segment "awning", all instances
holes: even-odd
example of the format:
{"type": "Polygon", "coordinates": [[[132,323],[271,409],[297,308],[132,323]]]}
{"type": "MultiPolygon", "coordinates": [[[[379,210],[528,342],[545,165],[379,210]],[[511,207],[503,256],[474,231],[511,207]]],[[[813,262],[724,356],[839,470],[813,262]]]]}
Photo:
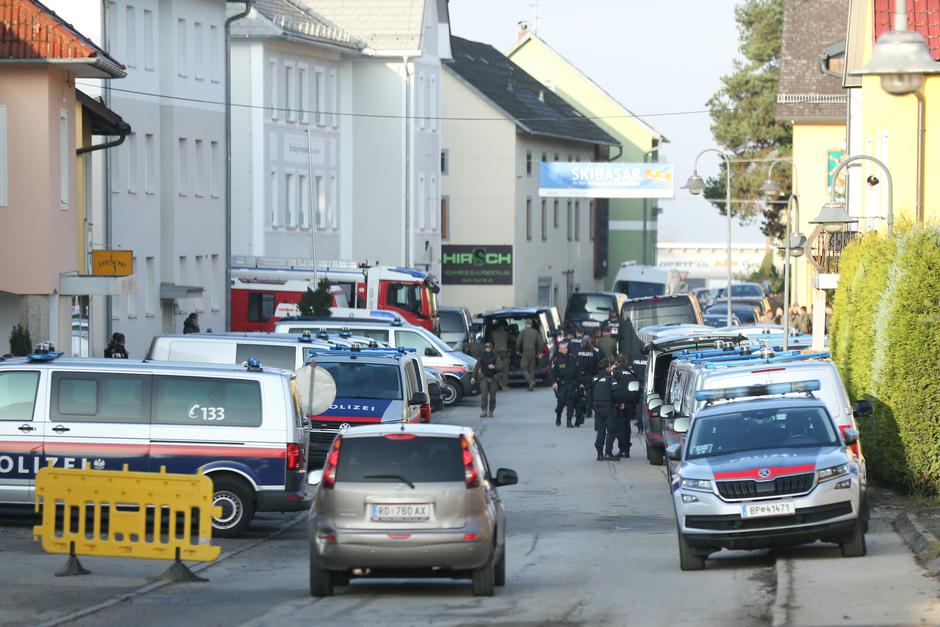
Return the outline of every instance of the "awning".
{"type": "Polygon", "coordinates": [[[194,286],[178,285],[171,283],[161,283],[158,297],[162,300],[176,300],[181,298],[196,297],[201,296],[204,292],[204,288],[200,286],[194,286]]]}
{"type": "Polygon", "coordinates": [[[91,119],[91,135],[117,136],[129,134],[132,130],[130,125],[120,116],[111,110],[101,102],[77,89],[75,90],[76,100],[82,105],[84,113],[91,119]]]}
{"type": "Polygon", "coordinates": [[[59,280],[59,294],[63,296],[117,296],[130,294],[136,292],[136,275],[114,276],[100,276],[69,274],[62,274],[59,280]]]}

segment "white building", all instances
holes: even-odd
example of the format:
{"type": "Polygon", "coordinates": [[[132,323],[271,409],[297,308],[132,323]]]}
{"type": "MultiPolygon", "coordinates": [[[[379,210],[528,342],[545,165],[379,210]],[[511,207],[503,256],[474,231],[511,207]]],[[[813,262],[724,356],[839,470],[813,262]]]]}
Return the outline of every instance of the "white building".
{"type": "Polygon", "coordinates": [[[442,275],[442,302],[468,307],[474,312],[506,306],[557,305],[562,312],[573,291],[599,291],[606,275],[607,231],[596,227],[606,218],[602,203],[587,199],[539,197],[539,161],[606,161],[609,146],[618,142],[490,45],[452,37],[453,61],[446,64],[443,76],[443,189],[442,216],[445,260],[442,275]]]}
{"type": "MultiPolygon", "coordinates": [[[[143,357],[154,334],[181,330],[183,320],[191,311],[199,314],[201,328],[223,329],[225,324],[225,82],[224,69],[226,2],[219,0],[50,0],[49,5],[67,20],[98,27],[88,29],[92,38],[127,64],[127,78],[104,94],[110,107],[131,125],[133,132],[120,147],[106,151],[106,166],[98,172],[104,179],[101,207],[92,230],[93,247],[133,251],[137,293],[111,298],[111,318],[101,322],[107,330],[124,332],[131,357],[143,357]]],[[[100,354],[105,346],[94,339],[92,354],[100,354]]]]}

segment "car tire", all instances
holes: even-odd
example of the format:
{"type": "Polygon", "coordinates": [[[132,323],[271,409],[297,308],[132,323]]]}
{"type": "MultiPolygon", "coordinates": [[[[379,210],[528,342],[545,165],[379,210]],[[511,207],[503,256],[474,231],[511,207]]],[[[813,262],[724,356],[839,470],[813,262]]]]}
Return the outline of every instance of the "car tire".
{"type": "Polygon", "coordinates": [[[491,557],[483,567],[472,572],[472,591],[474,596],[493,596],[495,592],[495,565],[491,557]]]}
{"type": "Polygon", "coordinates": [[[864,523],[861,518],[857,518],[853,527],[853,530],[840,544],[842,556],[848,558],[865,556],[867,552],[867,546],[865,538],[864,523]]]}
{"type": "Polygon", "coordinates": [[[706,556],[693,550],[681,532],[680,530],[678,533],[678,539],[680,563],[680,569],[684,571],[703,570],[705,567],[705,562],[706,556]]]}
{"type": "Polygon", "coordinates": [[[245,531],[253,518],[255,508],[252,490],[244,481],[233,477],[223,475],[216,477],[211,477],[213,481],[213,505],[221,506],[223,510],[221,518],[213,518],[212,527],[212,532],[215,537],[237,537],[245,531]]]}
{"type": "Polygon", "coordinates": [[[649,446],[649,440],[647,440],[648,444],[648,453],[650,464],[655,466],[659,466],[663,465],[665,458],[665,452],[663,448],[659,446],[649,446]]]}
{"type": "Polygon", "coordinates": [[[498,561],[496,562],[495,567],[494,582],[497,587],[501,587],[505,586],[506,580],[506,548],[504,545],[502,553],[498,561]]]}
{"type": "Polygon", "coordinates": [[[445,380],[443,389],[442,390],[442,400],[445,407],[449,407],[458,403],[459,403],[462,397],[462,391],[460,386],[457,382],[450,380],[445,380]]]}
{"type": "Polygon", "coordinates": [[[310,549],[309,572],[309,585],[310,595],[314,597],[325,597],[332,596],[334,592],[334,578],[332,573],[328,570],[320,568],[318,559],[315,548],[311,545],[310,549]]]}

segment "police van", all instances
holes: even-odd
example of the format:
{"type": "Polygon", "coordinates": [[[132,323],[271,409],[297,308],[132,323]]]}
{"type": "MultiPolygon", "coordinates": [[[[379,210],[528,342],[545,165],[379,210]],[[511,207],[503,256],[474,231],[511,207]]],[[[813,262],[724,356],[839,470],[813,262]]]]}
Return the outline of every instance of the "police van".
{"type": "Polygon", "coordinates": [[[305,483],[307,434],[294,378],[289,370],[269,369],[252,360],[247,366],[232,366],[142,362],[127,360],[62,358],[59,352],[38,352],[26,358],[0,359],[0,504],[33,504],[35,475],[44,466],[104,470],[159,471],[164,465],[168,472],[190,474],[201,468],[214,482],[214,504],[222,508],[221,516],[213,519],[213,534],[231,537],[245,531],[256,511],[300,511],[310,506],[305,483]]]}

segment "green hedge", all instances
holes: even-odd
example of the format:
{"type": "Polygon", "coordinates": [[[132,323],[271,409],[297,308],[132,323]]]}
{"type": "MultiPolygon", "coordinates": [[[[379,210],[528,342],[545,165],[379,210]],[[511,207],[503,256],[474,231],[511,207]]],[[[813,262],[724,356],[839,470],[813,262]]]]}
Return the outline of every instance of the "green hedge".
{"type": "Polygon", "coordinates": [[[875,405],[875,417],[861,420],[862,442],[870,471],[888,482],[919,493],[940,493],[940,228],[902,228],[891,241],[876,234],[869,234],[849,245],[840,261],[840,283],[835,295],[830,340],[833,357],[841,372],[852,400],[869,399],[875,405]]]}

